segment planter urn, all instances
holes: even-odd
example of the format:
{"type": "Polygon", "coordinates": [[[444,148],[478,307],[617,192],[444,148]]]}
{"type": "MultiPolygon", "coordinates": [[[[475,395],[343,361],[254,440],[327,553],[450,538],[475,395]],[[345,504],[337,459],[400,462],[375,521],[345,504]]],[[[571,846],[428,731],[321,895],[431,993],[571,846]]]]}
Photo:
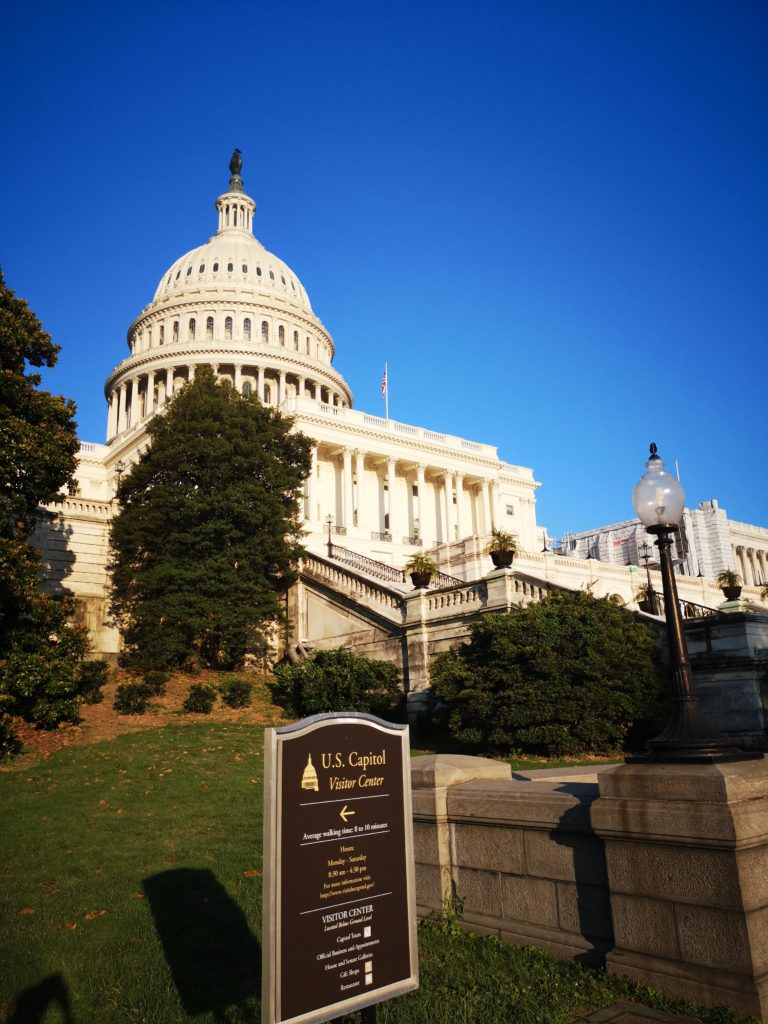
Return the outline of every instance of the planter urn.
{"type": "Polygon", "coordinates": [[[502,550],[498,551],[492,551],[489,553],[495,568],[510,568],[513,562],[514,556],[514,552],[507,550],[502,550]]]}

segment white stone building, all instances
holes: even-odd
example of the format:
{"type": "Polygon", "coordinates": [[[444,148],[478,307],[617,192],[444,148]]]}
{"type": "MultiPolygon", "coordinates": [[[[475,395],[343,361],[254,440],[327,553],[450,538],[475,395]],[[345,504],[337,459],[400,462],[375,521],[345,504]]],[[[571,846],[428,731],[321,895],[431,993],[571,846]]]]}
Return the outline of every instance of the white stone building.
{"type": "MultiPolygon", "coordinates": [[[[376,653],[379,634],[397,648],[402,623],[423,641],[425,665],[436,629],[444,645],[467,629],[467,615],[505,607],[510,601],[542,595],[550,586],[588,587],[595,596],[614,595],[631,604],[639,582],[635,564],[619,558],[587,559],[583,546],[558,556],[541,550],[545,532],[536,522],[533,470],[499,460],[497,447],[354,410],[351,390],[334,365],[335,346],[329,332],[314,313],[307,292],[289,266],[266,249],[253,235],[254,201],[244,192],[238,164],[233,161],[229,189],[216,200],[218,230],[206,243],[182,256],[162,276],[153,298],[128,328],[128,356],[106,377],[107,414],[106,444],[82,442],[76,489],[50,511],[35,541],[43,551],[48,587],[65,589],[76,598],[80,620],[89,627],[97,653],[114,654],[119,650],[119,635],[108,623],[108,524],[113,513],[116,484],[147,443],[146,424],[203,365],[211,366],[220,378],[293,416],[297,428],[314,441],[311,472],[306,482],[303,509],[313,583],[301,583],[292,599],[295,639],[337,645],[365,635],[368,653],[376,653]],[[454,578],[441,581],[455,592],[422,601],[417,615],[398,568],[419,548],[432,549],[442,570],[454,578]],[[519,579],[477,584],[491,569],[483,550],[493,525],[516,534],[522,550],[515,563],[519,579]],[[330,533],[337,552],[332,566],[322,564],[330,533]]],[[[722,596],[707,581],[682,578],[679,583],[682,600],[714,608],[722,596]]],[[[768,545],[745,536],[743,548],[761,551],[763,576],[768,545]]],[[[620,524],[633,544],[633,524],[620,524]]]]}

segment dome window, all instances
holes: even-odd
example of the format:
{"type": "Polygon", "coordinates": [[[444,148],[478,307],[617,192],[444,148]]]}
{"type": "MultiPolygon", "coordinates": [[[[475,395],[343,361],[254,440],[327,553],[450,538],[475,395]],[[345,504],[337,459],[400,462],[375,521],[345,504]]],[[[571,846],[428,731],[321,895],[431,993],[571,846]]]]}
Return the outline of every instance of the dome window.
{"type": "Polygon", "coordinates": [[[189,320],[188,331],[188,335],[190,340],[194,340],[196,331],[196,321],[193,317],[189,320]]]}
{"type": "Polygon", "coordinates": [[[281,279],[282,283],[285,287],[286,284],[286,281],[284,276],[282,275],[281,274],[281,279]]]}
{"type": "Polygon", "coordinates": [[[213,316],[208,316],[206,322],[206,340],[213,340],[214,326],[214,320],[213,316]]]}
{"type": "Polygon", "coordinates": [[[201,274],[203,274],[205,270],[205,264],[201,264],[203,265],[200,265],[198,273],[201,274]]]}
{"type": "Polygon", "coordinates": [[[233,318],[229,315],[225,320],[225,340],[232,340],[233,328],[233,318]]]}
{"type": "Polygon", "coordinates": [[[256,268],[256,272],[257,276],[261,277],[262,275],[262,270],[260,266],[257,266],[256,268]]]}
{"type": "Polygon", "coordinates": [[[159,344],[162,345],[164,344],[165,333],[165,329],[164,325],[160,325],[159,332],[159,344]]]}
{"type": "Polygon", "coordinates": [[[173,342],[178,342],[179,336],[179,324],[178,320],[174,320],[173,323],[172,330],[173,338],[173,342]]]}
{"type": "Polygon", "coordinates": [[[251,340],[251,318],[245,318],[243,324],[243,330],[244,340],[250,342],[251,340]]]}
{"type": "Polygon", "coordinates": [[[252,392],[252,387],[251,382],[245,381],[242,387],[242,393],[244,397],[250,397],[252,392]]]}
{"type": "Polygon", "coordinates": [[[279,344],[284,347],[285,345],[285,328],[281,324],[278,328],[278,334],[279,344]]]}
{"type": "Polygon", "coordinates": [[[230,262],[227,265],[227,272],[232,274],[233,270],[233,264],[234,263],[230,262]]]}
{"type": "Polygon", "coordinates": [[[299,338],[298,331],[293,331],[293,338],[294,350],[298,352],[299,348],[299,338]]]}
{"type": "Polygon", "coordinates": [[[175,279],[176,280],[178,280],[180,276],[180,268],[177,272],[175,279]]]}
{"type": "Polygon", "coordinates": [[[269,326],[267,321],[263,321],[261,325],[261,329],[262,339],[267,344],[269,340],[269,326]]]}
{"type": "Polygon", "coordinates": [[[217,261],[216,263],[213,264],[213,272],[216,273],[217,273],[219,269],[219,265],[217,261]]]}
{"type": "Polygon", "coordinates": [[[291,282],[291,286],[293,291],[295,292],[295,285],[292,279],[291,282]]]}
{"type": "Polygon", "coordinates": [[[187,269],[186,274],[186,276],[190,276],[192,272],[192,268],[190,265],[187,269]]]}
{"type": "Polygon", "coordinates": [[[310,338],[306,336],[306,354],[310,356],[310,338]]]}
{"type": "Polygon", "coordinates": [[[242,272],[243,274],[247,274],[248,272],[248,266],[245,264],[243,264],[242,267],[242,272]]]}
{"type": "Polygon", "coordinates": [[[274,281],[275,280],[275,276],[273,272],[270,269],[269,274],[270,279],[274,281]]]}

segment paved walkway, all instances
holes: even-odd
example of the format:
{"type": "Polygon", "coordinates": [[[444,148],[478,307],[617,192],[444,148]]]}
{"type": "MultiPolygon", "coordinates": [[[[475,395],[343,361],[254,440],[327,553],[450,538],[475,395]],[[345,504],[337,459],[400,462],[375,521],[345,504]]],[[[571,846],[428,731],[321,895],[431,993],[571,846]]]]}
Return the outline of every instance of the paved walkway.
{"type": "Polygon", "coordinates": [[[699,1020],[688,1016],[672,1015],[663,1011],[648,1008],[634,1004],[624,1003],[618,1003],[600,1010],[586,1018],[580,1018],[572,1024],[655,1024],[700,1024],[699,1020]]]}

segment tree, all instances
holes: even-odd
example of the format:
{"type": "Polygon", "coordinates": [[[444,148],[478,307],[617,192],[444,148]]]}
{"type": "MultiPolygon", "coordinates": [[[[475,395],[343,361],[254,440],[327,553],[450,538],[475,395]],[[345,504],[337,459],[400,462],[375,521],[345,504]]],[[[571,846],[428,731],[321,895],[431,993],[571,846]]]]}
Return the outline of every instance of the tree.
{"type": "Polygon", "coordinates": [[[54,344],[24,300],[17,298],[0,274],[0,499],[0,707],[28,718],[43,726],[52,727],[64,720],[75,721],[81,699],[81,665],[88,646],[86,631],[67,622],[74,609],[71,599],[40,592],[40,557],[28,543],[40,517],[40,506],[61,501],[61,490],[71,481],[76,465],[77,444],[74,402],[40,389],[40,374],[27,372],[29,367],[54,367],[60,347],[54,344]]]}
{"type": "Polygon", "coordinates": [[[295,579],[295,564],[302,554],[298,501],[310,464],[310,440],[291,430],[292,421],[260,403],[256,396],[245,396],[215,378],[210,368],[201,367],[194,380],[176,395],[164,415],[154,416],[147,428],[151,444],[118,486],[119,512],[111,524],[111,610],[124,636],[124,663],[137,668],[166,668],[183,665],[190,657],[214,668],[232,668],[248,653],[263,651],[273,625],[284,620],[280,596],[295,579]]]}
{"type": "Polygon", "coordinates": [[[506,753],[515,748],[554,756],[620,748],[631,725],[655,711],[661,697],[662,677],[657,662],[656,631],[633,613],[583,592],[556,592],[537,602],[502,615],[489,615],[473,625],[470,642],[455,652],[442,653],[434,660],[431,675],[435,696],[443,703],[445,720],[450,733],[459,741],[506,753]]]}

